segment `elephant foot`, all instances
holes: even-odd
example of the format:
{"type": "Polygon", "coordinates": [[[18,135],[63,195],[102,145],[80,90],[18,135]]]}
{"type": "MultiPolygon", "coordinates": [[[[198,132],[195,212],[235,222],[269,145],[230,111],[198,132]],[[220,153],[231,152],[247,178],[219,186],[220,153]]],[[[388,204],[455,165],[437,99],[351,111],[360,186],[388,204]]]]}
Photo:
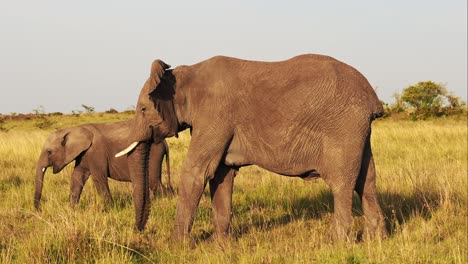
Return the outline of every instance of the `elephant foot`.
{"type": "Polygon", "coordinates": [[[69,204],[70,208],[75,209],[77,207],[78,203],[78,202],[70,200],[69,204]]]}
{"type": "Polygon", "coordinates": [[[226,249],[230,247],[231,243],[231,238],[229,234],[223,234],[213,233],[206,241],[206,242],[215,244],[216,245],[222,249],[226,249]]]}
{"type": "Polygon", "coordinates": [[[161,186],[156,187],[153,191],[153,196],[156,197],[170,197],[176,194],[173,188],[171,187],[166,187],[161,185],[161,186]]]}
{"type": "Polygon", "coordinates": [[[385,223],[385,219],[382,214],[379,214],[375,215],[365,216],[365,220],[363,232],[361,234],[360,240],[369,241],[371,241],[377,239],[379,240],[384,239],[388,237],[388,234],[385,223]]]}
{"type": "Polygon", "coordinates": [[[177,250],[184,249],[182,250],[193,249],[196,247],[196,243],[194,239],[188,235],[186,235],[172,234],[169,240],[169,244],[172,249],[177,250]]]}
{"type": "Polygon", "coordinates": [[[71,208],[75,208],[78,204],[80,199],[80,196],[72,194],[70,194],[69,199],[69,204],[71,208]]]}
{"type": "Polygon", "coordinates": [[[145,227],[143,226],[144,227],[138,226],[136,223],[133,228],[134,232],[138,234],[143,234],[144,232],[145,227]]]}
{"type": "Polygon", "coordinates": [[[334,243],[351,243],[357,241],[353,235],[350,228],[341,226],[335,224],[331,233],[330,234],[330,240],[334,243]]]}
{"type": "Polygon", "coordinates": [[[163,194],[161,195],[167,196],[171,196],[175,195],[175,192],[173,188],[171,187],[164,187],[161,192],[163,194]]]}
{"type": "Polygon", "coordinates": [[[379,240],[385,239],[388,238],[388,233],[386,229],[385,225],[370,226],[366,225],[362,233],[362,240],[366,241],[379,240]]]}
{"type": "Polygon", "coordinates": [[[171,196],[176,194],[175,190],[173,190],[175,189],[171,187],[173,186],[168,186],[170,187],[165,187],[164,189],[166,194],[171,196]]]}

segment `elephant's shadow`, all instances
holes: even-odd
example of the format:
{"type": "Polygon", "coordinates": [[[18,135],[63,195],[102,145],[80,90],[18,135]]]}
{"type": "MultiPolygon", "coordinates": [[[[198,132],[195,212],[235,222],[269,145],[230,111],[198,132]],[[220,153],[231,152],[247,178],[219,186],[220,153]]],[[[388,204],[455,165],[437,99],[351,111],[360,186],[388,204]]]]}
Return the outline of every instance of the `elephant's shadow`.
{"type": "Polygon", "coordinates": [[[439,192],[432,190],[423,190],[418,188],[410,193],[383,192],[378,194],[378,196],[383,213],[386,219],[387,230],[390,236],[399,230],[399,227],[403,226],[414,217],[420,217],[426,220],[430,220],[435,212],[442,206],[443,198],[439,192]]]}
{"type": "MultiPolygon", "coordinates": [[[[248,205],[238,210],[233,204],[234,215],[250,215],[248,220],[235,219],[231,228],[231,234],[234,239],[238,239],[254,230],[261,230],[266,231],[281,227],[299,220],[322,219],[327,216],[330,217],[333,212],[333,196],[330,190],[323,190],[312,197],[298,197],[290,200],[289,204],[285,205],[272,204],[267,202],[257,201],[252,205],[248,205]],[[264,211],[267,212],[278,206],[283,206],[286,208],[285,213],[278,216],[271,216],[267,215],[256,217],[246,211],[256,210],[260,212],[264,211]]],[[[441,196],[436,192],[428,190],[416,190],[410,193],[380,192],[378,196],[383,213],[386,219],[386,225],[388,233],[391,236],[415,216],[421,217],[426,220],[432,219],[432,215],[441,205],[441,196]]],[[[353,198],[353,216],[358,217],[363,216],[360,198],[355,194],[353,198]]],[[[209,238],[213,233],[205,231],[197,236],[195,240],[203,241],[209,238]]]]}
{"type": "MultiPolygon", "coordinates": [[[[297,196],[282,204],[276,204],[266,200],[258,199],[254,199],[245,204],[245,202],[236,204],[235,199],[233,202],[233,210],[234,218],[239,217],[233,221],[231,233],[235,240],[254,230],[271,230],[300,220],[321,219],[325,217],[330,216],[333,211],[333,195],[328,189],[324,189],[313,196],[297,196]],[[273,211],[278,206],[282,207],[283,214],[268,215],[268,211],[273,211]],[[243,219],[245,215],[248,215],[247,219],[243,219]],[[251,212],[253,211],[259,212],[256,214],[251,212]]],[[[399,193],[395,192],[383,191],[378,193],[378,198],[384,215],[386,219],[387,230],[390,236],[406,223],[416,216],[421,217],[426,220],[430,219],[435,211],[440,208],[442,199],[439,193],[431,190],[416,189],[412,192],[405,192],[399,193]]],[[[114,208],[118,210],[132,206],[132,195],[125,192],[114,192],[114,208]]],[[[358,217],[363,215],[360,199],[354,194],[353,201],[353,216],[358,217]]],[[[203,241],[209,238],[213,233],[213,231],[203,231],[194,237],[197,241],[203,241]]],[[[177,200],[177,195],[172,198],[177,200]]]]}

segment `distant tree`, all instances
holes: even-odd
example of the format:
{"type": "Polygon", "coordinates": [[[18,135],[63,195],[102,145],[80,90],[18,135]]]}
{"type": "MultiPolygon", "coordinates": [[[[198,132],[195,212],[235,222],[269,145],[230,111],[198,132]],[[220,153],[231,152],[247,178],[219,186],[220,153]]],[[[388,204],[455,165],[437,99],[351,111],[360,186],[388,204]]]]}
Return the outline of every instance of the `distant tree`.
{"type": "Polygon", "coordinates": [[[397,113],[404,112],[406,108],[401,97],[401,94],[397,92],[396,92],[391,96],[395,99],[395,103],[390,106],[390,111],[393,113],[397,113]]]}
{"type": "Polygon", "coordinates": [[[432,116],[437,116],[441,114],[441,110],[444,101],[444,97],[447,93],[444,85],[435,83],[431,81],[424,82],[420,82],[414,85],[412,85],[404,89],[400,99],[414,109],[414,112],[411,114],[413,119],[423,119],[432,116]]]}
{"type": "Polygon", "coordinates": [[[87,112],[88,114],[91,113],[95,112],[95,108],[91,106],[88,106],[83,104],[81,105],[84,109],[86,114],[87,112]]]}
{"type": "MultiPolygon", "coordinates": [[[[410,118],[414,120],[419,119],[424,119],[430,117],[434,117],[465,114],[467,110],[466,106],[466,102],[462,101],[460,97],[448,92],[444,84],[439,83],[435,83],[431,81],[427,81],[425,82],[420,82],[414,85],[412,85],[404,89],[401,98],[405,105],[412,111],[410,114],[410,118]]],[[[395,98],[398,103],[398,99],[396,96],[395,98]]]]}
{"type": "Polygon", "coordinates": [[[44,106],[41,105],[36,108],[32,110],[35,115],[40,115],[45,114],[45,110],[44,106]]]}
{"type": "Polygon", "coordinates": [[[466,112],[466,102],[463,101],[459,96],[455,96],[455,95],[451,93],[447,93],[446,96],[447,101],[447,105],[444,109],[444,113],[448,115],[461,114],[465,112],[466,112]]]}

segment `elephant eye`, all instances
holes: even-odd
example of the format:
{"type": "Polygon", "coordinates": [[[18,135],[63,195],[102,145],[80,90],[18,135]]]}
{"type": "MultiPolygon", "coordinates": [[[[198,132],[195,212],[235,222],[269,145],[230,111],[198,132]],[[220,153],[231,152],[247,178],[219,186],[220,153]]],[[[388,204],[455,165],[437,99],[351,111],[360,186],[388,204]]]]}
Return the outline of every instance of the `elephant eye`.
{"type": "Polygon", "coordinates": [[[47,155],[51,155],[52,153],[52,151],[51,150],[47,150],[47,155]]]}
{"type": "Polygon", "coordinates": [[[141,109],[141,111],[143,114],[146,110],[146,107],[144,105],[141,109]]]}

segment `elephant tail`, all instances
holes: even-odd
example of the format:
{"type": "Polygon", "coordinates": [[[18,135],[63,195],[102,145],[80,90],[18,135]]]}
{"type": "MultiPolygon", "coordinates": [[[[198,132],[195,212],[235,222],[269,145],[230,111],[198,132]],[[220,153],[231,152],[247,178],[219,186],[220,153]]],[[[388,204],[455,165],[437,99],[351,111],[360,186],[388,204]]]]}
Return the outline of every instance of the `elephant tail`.
{"type": "Polygon", "coordinates": [[[378,102],[374,103],[372,110],[372,116],[371,120],[373,120],[383,116],[384,114],[384,109],[382,104],[379,100],[375,100],[378,102]]]}

